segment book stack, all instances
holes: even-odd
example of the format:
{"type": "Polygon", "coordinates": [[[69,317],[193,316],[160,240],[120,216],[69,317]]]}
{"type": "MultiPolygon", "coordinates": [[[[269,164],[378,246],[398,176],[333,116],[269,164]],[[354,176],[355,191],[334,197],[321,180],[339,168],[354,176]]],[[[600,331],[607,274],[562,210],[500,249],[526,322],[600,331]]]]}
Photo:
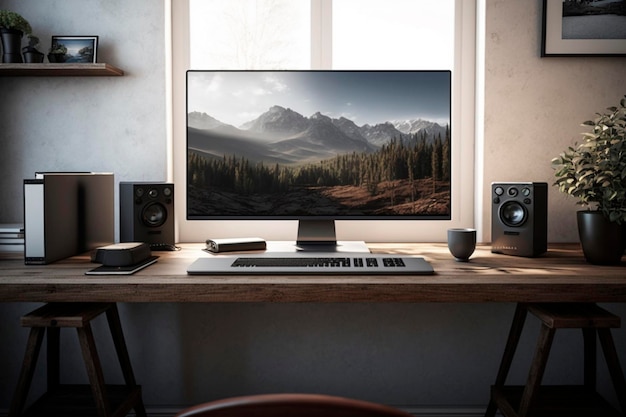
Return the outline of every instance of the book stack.
{"type": "Polygon", "coordinates": [[[24,226],[20,224],[0,224],[0,253],[9,253],[24,252],[24,246],[25,242],[24,233],[24,226]]]}

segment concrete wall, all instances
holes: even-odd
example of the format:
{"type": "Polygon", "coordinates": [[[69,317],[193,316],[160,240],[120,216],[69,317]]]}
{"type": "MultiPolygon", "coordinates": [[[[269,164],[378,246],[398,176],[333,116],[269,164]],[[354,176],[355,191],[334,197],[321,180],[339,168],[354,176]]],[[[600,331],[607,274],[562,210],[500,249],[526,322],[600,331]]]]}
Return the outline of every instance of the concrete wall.
{"type": "Polygon", "coordinates": [[[41,40],[41,51],[47,53],[53,35],[99,35],[98,60],[120,67],[126,72],[124,77],[0,77],[1,104],[0,119],[1,166],[0,187],[4,195],[0,200],[0,223],[23,222],[22,179],[33,177],[35,171],[99,171],[114,172],[116,181],[163,181],[167,179],[165,55],[164,2],[151,0],[127,3],[122,1],[68,0],[58,3],[8,0],[2,2],[2,8],[17,11],[30,22],[34,32],[41,40]]]}
{"type": "MultiPolygon", "coordinates": [[[[120,311],[137,379],[143,386],[145,402],[153,414],[166,414],[179,407],[224,396],[276,391],[312,391],[350,396],[410,407],[424,414],[430,406],[438,406],[439,414],[480,415],[496,372],[514,308],[512,304],[277,304],[121,304],[120,311]]],[[[123,78],[1,78],[0,189],[5,197],[0,199],[0,222],[21,222],[21,182],[38,170],[98,170],[115,172],[117,180],[165,180],[167,172],[165,58],[165,8],[161,0],[66,0],[52,3],[29,0],[3,0],[2,8],[16,10],[28,18],[47,49],[50,35],[70,34],[101,35],[100,60],[120,67],[127,73],[123,78]]],[[[624,58],[540,58],[540,1],[486,0],[484,190],[491,181],[535,180],[553,182],[549,160],[579,137],[579,123],[605,107],[615,104],[624,92],[624,58]]],[[[37,305],[0,303],[0,414],[7,410],[15,386],[28,331],[18,326],[19,317],[37,305]]],[[[580,334],[565,332],[557,338],[546,380],[565,384],[580,376],[580,334]]],[[[550,189],[550,241],[574,241],[573,216],[575,205],[550,189]]],[[[68,331],[63,335],[64,377],[71,381],[82,380],[84,373],[74,334],[68,331]]],[[[522,384],[537,332],[536,321],[530,321],[510,381],[522,384]]],[[[96,336],[110,382],[122,380],[101,319],[96,336]]],[[[615,339],[621,353],[626,345],[626,331],[618,330],[615,339]]],[[[38,368],[34,393],[43,390],[43,367],[38,368]]],[[[608,377],[601,365],[600,383],[607,394],[608,377]]],[[[611,304],[610,309],[624,317],[625,307],[611,304]]],[[[489,211],[481,217],[488,234],[489,211]]],[[[488,209],[488,194],[482,200],[488,209]]]]}

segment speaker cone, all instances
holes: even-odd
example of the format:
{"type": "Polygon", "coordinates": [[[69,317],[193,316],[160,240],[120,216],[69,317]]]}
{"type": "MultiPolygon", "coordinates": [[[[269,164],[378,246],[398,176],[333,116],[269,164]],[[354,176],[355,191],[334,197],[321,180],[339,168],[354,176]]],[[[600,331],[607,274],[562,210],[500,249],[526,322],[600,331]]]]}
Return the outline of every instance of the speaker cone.
{"type": "Polygon", "coordinates": [[[152,203],[145,206],[142,211],[141,216],[142,221],[146,226],[153,227],[158,227],[164,224],[167,219],[167,210],[162,204],[158,203],[152,203]]]}
{"type": "Polygon", "coordinates": [[[510,227],[517,227],[522,225],[526,220],[526,210],[523,205],[516,201],[508,201],[501,206],[500,213],[500,218],[504,224],[510,227]]]}

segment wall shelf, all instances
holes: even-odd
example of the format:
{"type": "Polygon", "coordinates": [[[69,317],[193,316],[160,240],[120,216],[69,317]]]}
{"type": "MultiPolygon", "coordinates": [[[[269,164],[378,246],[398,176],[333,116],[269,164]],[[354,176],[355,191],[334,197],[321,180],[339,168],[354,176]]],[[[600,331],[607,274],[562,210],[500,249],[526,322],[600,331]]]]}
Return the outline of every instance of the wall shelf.
{"type": "Polygon", "coordinates": [[[48,77],[53,76],[124,76],[124,71],[114,66],[104,63],[46,63],[8,64],[4,63],[0,65],[0,76],[44,76],[48,77]]]}

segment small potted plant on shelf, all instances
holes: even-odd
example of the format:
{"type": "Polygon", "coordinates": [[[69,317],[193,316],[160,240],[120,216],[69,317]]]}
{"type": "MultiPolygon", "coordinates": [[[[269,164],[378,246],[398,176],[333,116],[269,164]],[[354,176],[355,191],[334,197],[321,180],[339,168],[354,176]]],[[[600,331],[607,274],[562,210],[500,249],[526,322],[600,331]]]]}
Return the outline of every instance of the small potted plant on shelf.
{"type": "Polygon", "coordinates": [[[37,47],[39,44],[39,38],[31,34],[32,35],[28,35],[29,41],[28,46],[22,48],[22,53],[24,57],[24,62],[29,63],[42,63],[44,59],[44,54],[37,49],[37,47]]]}
{"type": "Polygon", "coordinates": [[[66,61],[67,47],[61,44],[53,44],[51,47],[47,56],[50,63],[63,63],[66,61]]]}
{"type": "Polygon", "coordinates": [[[591,127],[591,132],[583,133],[584,141],[575,147],[571,147],[552,161],[556,178],[555,184],[561,191],[578,199],[578,204],[586,206],[587,210],[577,211],[578,230],[584,254],[588,262],[596,264],[619,264],[626,247],[626,95],[616,107],[610,107],[605,114],[598,113],[595,120],[583,122],[583,126],[591,127]]]}
{"type": "Polygon", "coordinates": [[[21,40],[24,35],[28,35],[32,33],[32,29],[28,21],[16,12],[5,10],[0,10],[0,34],[2,43],[3,53],[2,62],[7,63],[19,63],[23,62],[21,52],[21,40]]]}

